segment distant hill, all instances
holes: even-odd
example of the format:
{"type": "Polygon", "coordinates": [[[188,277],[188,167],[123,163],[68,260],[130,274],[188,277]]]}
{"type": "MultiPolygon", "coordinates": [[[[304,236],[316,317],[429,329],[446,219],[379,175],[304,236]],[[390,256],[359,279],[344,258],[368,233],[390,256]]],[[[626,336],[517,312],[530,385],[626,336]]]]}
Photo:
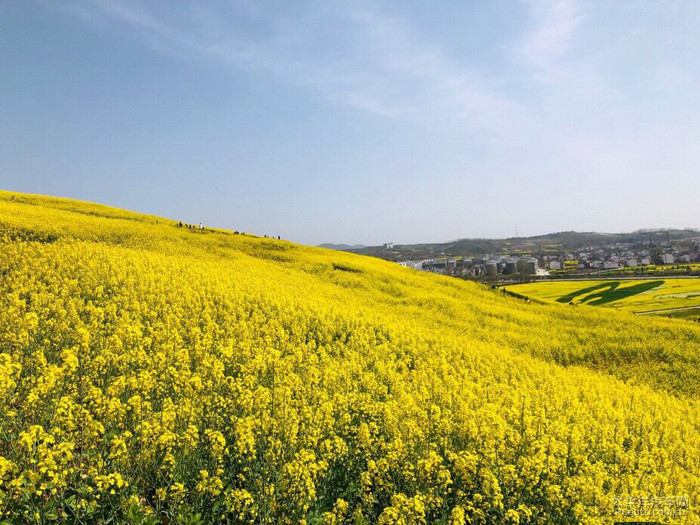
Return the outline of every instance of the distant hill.
{"type": "Polygon", "coordinates": [[[700,237],[700,232],[695,229],[669,229],[667,230],[640,230],[629,233],[607,233],[566,231],[531,237],[514,237],[503,239],[463,239],[442,243],[438,243],[395,245],[390,249],[379,246],[373,246],[352,250],[353,252],[395,261],[429,258],[442,255],[505,254],[531,254],[538,255],[605,245],[616,243],[630,243],[638,246],[659,245],[669,241],[676,241],[700,237]]]}
{"type": "Polygon", "coordinates": [[[366,248],[366,246],[361,244],[352,245],[344,244],[324,243],[324,244],[317,245],[322,248],[337,250],[341,251],[360,250],[366,248]]]}

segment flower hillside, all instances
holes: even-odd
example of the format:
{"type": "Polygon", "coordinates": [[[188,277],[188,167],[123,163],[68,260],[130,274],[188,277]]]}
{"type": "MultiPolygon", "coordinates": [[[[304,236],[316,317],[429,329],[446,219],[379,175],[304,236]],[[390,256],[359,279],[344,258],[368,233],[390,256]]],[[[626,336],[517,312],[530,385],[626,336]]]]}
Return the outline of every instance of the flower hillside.
{"type": "Polygon", "coordinates": [[[612,523],[655,508],[677,523],[698,523],[700,490],[700,327],[690,323],[590,308],[526,303],[472,283],[419,273],[383,261],[220,230],[186,228],[175,221],[69,200],[0,192],[0,519],[15,523],[325,523],[329,524],[612,523]]]}

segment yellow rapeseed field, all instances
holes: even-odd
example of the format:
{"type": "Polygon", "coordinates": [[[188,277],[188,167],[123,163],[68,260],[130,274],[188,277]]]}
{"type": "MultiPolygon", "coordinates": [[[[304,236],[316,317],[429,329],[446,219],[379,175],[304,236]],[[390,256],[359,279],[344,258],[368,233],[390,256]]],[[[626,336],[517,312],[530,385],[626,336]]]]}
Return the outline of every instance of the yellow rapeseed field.
{"type": "Polygon", "coordinates": [[[473,283],[413,271],[384,261],[228,232],[178,227],[178,222],[75,201],[0,192],[0,523],[276,523],[489,524],[610,523],[666,511],[664,522],[700,523],[700,326],[688,322],[646,317],[604,309],[526,303],[473,283]]]}

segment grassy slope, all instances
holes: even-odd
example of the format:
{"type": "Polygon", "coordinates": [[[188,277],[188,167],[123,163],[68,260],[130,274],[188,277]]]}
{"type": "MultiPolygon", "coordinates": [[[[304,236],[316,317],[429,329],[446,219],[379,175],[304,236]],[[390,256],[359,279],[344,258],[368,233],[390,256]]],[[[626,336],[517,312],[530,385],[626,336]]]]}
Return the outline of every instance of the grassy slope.
{"type": "MultiPolygon", "coordinates": [[[[398,367],[393,388],[416,395],[413,388],[432,386],[431,403],[442,409],[462,403],[506,403],[526,409],[551,411],[564,427],[586,414],[588,425],[601,425],[609,406],[623,411],[621,418],[682,428],[691,454],[698,452],[697,396],[700,392],[700,327],[688,322],[647,317],[641,319],[625,312],[528,303],[510,298],[476,284],[412,271],[376,259],[220,231],[194,232],[177,227],[174,221],[74,201],[0,192],[0,232],[12,245],[23,239],[38,241],[38,248],[28,248],[26,254],[44,263],[60,256],[70,262],[56,263],[56,272],[65,274],[67,280],[81,280],[80,268],[87,272],[100,257],[122,259],[127,269],[143,266],[151,272],[183,276],[183,281],[172,285],[186,288],[188,280],[210,293],[221,294],[221,301],[262,301],[273,315],[293,316],[296,307],[312,319],[302,329],[308,331],[313,324],[339,326],[337,337],[349,342],[353,332],[380,334],[386,348],[377,352],[377,341],[365,343],[367,361],[362,366],[381,377],[396,359],[406,359],[410,367],[398,367]],[[655,416],[646,416],[645,404],[655,407],[655,416]],[[218,288],[209,287],[209,279],[216,279],[218,288]],[[460,382],[472,390],[460,390],[460,382]]],[[[674,487],[695,493],[698,485],[690,462],[659,472],[674,487]]],[[[407,403],[404,416],[411,419],[423,402],[407,403]]],[[[20,253],[16,266],[31,268],[34,263],[20,253]]],[[[586,431],[604,432],[597,426],[586,431]]],[[[643,432],[639,444],[645,448],[643,432]]]]}

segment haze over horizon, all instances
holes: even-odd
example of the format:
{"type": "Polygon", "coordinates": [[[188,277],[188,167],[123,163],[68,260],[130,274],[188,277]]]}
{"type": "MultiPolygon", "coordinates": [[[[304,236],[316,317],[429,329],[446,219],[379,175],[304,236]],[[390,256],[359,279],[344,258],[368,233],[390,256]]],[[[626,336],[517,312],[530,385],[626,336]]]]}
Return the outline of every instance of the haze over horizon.
{"type": "Polygon", "coordinates": [[[697,227],[700,108],[700,40],[700,2],[613,2],[573,0],[469,3],[379,2],[149,2],[133,0],[25,1],[0,4],[0,75],[0,189],[81,199],[218,227],[272,235],[303,243],[406,244],[465,238],[497,238],[524,237],[560,231],[628,232],[643,228],[697,227]]]}

